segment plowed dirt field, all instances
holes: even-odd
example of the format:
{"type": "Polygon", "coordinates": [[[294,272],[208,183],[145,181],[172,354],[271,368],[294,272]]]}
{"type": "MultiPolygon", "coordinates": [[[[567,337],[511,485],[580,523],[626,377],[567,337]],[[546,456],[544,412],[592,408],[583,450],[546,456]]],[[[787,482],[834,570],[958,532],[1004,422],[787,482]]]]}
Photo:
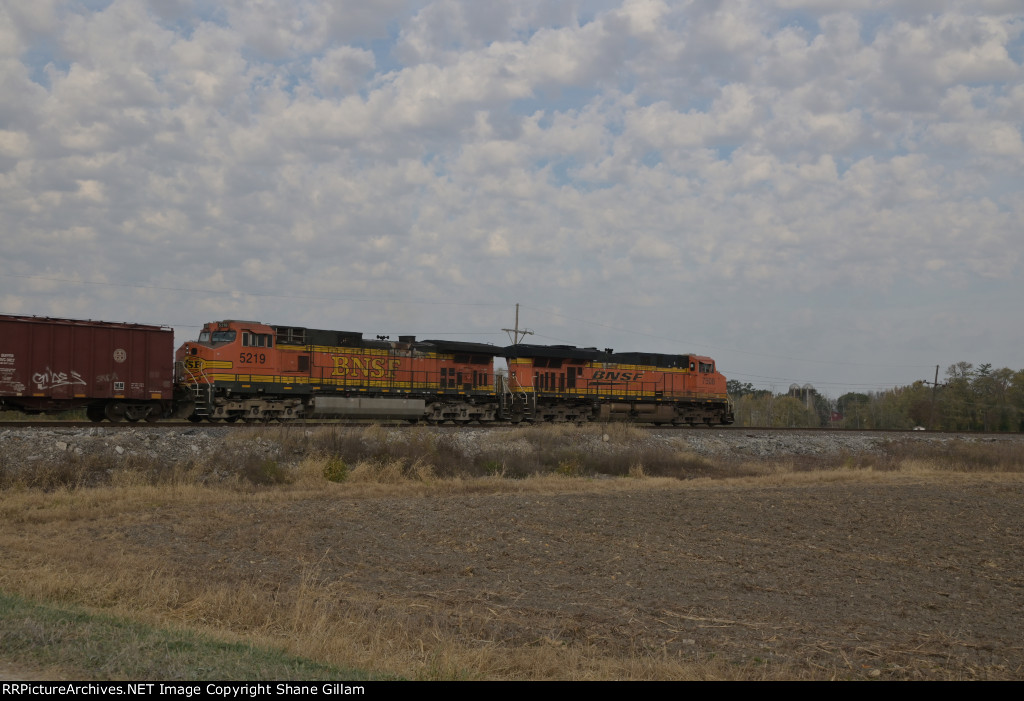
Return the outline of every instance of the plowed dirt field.
{"type": "Polygon", "coordinates": [[[112,540],[111,546],[157,553],[181,579],[227,576],[286,591],[297,586],[305,566],[314,562],[320,579],[340,583],[338,597],[364,601],[375,593],[387,607],[406,606],[407,626],[448,630],[466,641],[513,646],[580,644],[619,655],[652,653],[793,665],[797,668],[892,678],[1021,678],[1024,653],[1024,555],[1021,548],[1024,483],[1015,481],[954,479],[938,483],[830,484],[691,488],[541,495],[529,494],[346,500],[326,499],[257,507],[241,505],[212,514],[191,514],[178,509],[156,510],[141,524],[101,523],[91,534],[112,540]]]}

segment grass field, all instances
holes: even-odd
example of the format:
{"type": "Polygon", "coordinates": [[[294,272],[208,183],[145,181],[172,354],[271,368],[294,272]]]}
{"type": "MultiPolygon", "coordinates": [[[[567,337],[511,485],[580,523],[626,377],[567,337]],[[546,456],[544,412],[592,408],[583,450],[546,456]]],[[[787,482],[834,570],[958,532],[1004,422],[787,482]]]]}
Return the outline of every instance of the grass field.
{"type": "MultiPolygon", "coordinates": [[[[926,486],[954,499],[966,491],[1015,500],[1023,478],[1020,452],[1011,444],[898,445],[883,454],[769,461],[715,460],[644,444],[644,435],[626,426],[612,429],[606,442],[635,448],[604,453],[581,448],[593,427],[510,430],[492,450],[466,456],[455,440],[424,431],[398,443],[371,427],[304,432],[268,428],[261,438],[281,446],[274,459],[228,440],[219,454],[171,465],[158,458],[114,465],[94,457],[36,466],[33,471],[0,463],[0,591],[2,658],[20,669],[78,679],[367,679],[811,679],[883,676],[887,678],[1020,678],[1020,646],[983,665],[973,657],[916,660],[900,647],[907,636],[937,640],[931,627],[892,631],[891,665],[843,664],[844,651],[826,659],[773,650],[769,630],[783,631],[790,620],[739,619],[740,608],[702,604],[682,609],[671,579],[683,560],[660,560],[673,540],[652,542],[660,521],[679,529],[680,517],[708,504],[702,527],[721,517],[717,530],[732,543],[693,545],[687,559],[718,556],[741,566],[750,552],[750,533],[731,533],[743,514],[779,493],[791,501],[790,514],[809,500],[831,499],[846,508],[849,494],[881,494],[926,486]],[[649,515],[652,523],[626,539],[622,534],[649,515]],[[648,548],[635,568],[616,564],[640,551],[648,548]],[[603,525],[613,514],[624,526],[603,525]]],[[[985,575],[1002,586],[1017,565],[995,552],[985,575]]],[[[1018,538],[1012,518],[1001,537],[1018,538]]],[[[887,510],[879,518],[910,526],[887,510]]]]}

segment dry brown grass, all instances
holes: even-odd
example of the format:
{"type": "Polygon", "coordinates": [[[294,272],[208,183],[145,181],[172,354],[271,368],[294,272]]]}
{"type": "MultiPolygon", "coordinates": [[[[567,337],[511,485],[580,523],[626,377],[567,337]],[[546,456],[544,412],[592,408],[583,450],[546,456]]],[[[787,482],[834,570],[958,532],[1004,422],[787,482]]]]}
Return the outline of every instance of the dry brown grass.
{"type": "Polygon", "coordinates": [[[204,580],[181,576],[158,558],[108,547],[104,539],[83,542],[83,532],[142,527],[154,509],[188,510],[213,514],[229,506],[299,500],[332,492],[347,499],[402,498],[508,492],[527,494],[681,488],[685,483],[665,478],[645,478],[639,465],[633,469],[632,479],[590,480],[557,473],[512,480],[495,476],[437,479],[428,464],[365,460],[355,464],[345,484],[331,483],[322,476],[327,457],[309,455],[300,462],[288,484],[254,489],[243,481],[211,484],[187,481],[182,471],[175,480],[156,485],[129,471],[114,475],[111,485],[90,488],[64,487],[48,491],[23,487],[4,490],[0,499],[0,549],[8,555],[0,579],[0,588],[38,600],[96,608],[148,623],[184,626],[230,640],[282,647],[289,653],[331,664],[399,674],[418,679],[694,679],[749,678],[753,670],[721,661],[696,662],[643,653],[622,657],[592,646],[565,644],[542,638],[522,647],[479,639],[480,626],[500,628],[512,613],[497,609],[482,622],[450,623],[441,603],[436,611],[424,610],[423,603],[377,592],[358,594],[321,576],[316,562],[306,563],[296,585],[269,591],[263,583],[232,578],[204,580]]]}
{"type": "MultiPolygon", "coordinates": [[[[294,485],[276,491],[274,496],[246,494],[223,487],[180,488],[171,494],[146,484],[44,493],[34,490],[4,495],[0,520],[4,525],[0,546],[9,555],[0,578],[0,588],[38,600],[83,606],[153,624],[181,626],[229,640],[284,649],[287,653],[334,665],[396,674],[416,679],[748,679],[800,677],[799,670],[711,659],[701,661],[642,651],[623,656],[594,645],[572,644],[541,636],[527,645],[510,645],[480,637],[485,631],[516,622],[514,613],[497,607],[483,619],[451,620],[441,601],[431,610],[423,602],[381,592],[354,593],[341,582],[322,576],[317,562],[306,562],[295,585],[271,590],[259,582],[233,579],[204,581],[180,576],[157,558],[109,549],[100,541],[87,548],[80,537],[61,535],[85,527],[103,530],[102,522],[116,520],[123,527],[146,522],[146,512],[156,506],[214,510],[233,502],[300,497],[304,488],[294,485]],[[35,533],[30,546],[24,541],[27,523],[35,533]]],[[[408,489],[395,489],[396,471],[386,466],[380,472],[383,483],[320,484],[329,489],[344,489],[346,498],[423,495],[425,486],[415,475],[404,478],[408,489]]],[[[582,488],[582,480],[548,476],[510,484],[484,478],[490,487],[542,492],[582,488]]],[[[679,488],[678,481],[652,480],[644,488],[679,488]]],[[[435,483],[434,492],[449,493],[458,485],[435,483]]],[[[590,484],[597,489],[627,488],[622,484],[590,484]]]]}
{"type": "MultiPolygon", "coordinates": [[[[439,497],[488,493],[545,494],[663,490],[742,489],[749,486],[898,481],[909,479],[982,480],[985,474],[1022,472],[1022,457],[1003,445],[965,444],[941,451],[908,443],[889,454],[822,460],[816,468],[805,461],[716,463],[696,455],[637,451],[618,464],[574,451],[573,440],[609,433],[609,443],[639,441],[644,433],[625,425],[514,430],[501,437],[506,446],[524,442],[541,447],[542,459],[513,452],[466,457],[454,442],[427,431],[413,432],[399,443],[383,429],[268,429],[264,438],[285,445],[284,458],[269,467],[263,454],[249,456],[242,447],[229,445],[213,464],[192,462],[179,465],[134,464],[111,470],[82,462],[32,478],[8,474],[0,491],[0,551],[5,552],[0,588],[39,600],[77,604],[113,612],[141,621],[182,625],[230,639],[284,647],[290,653],[340,666],[365,668],[423,679],[768,679],[821,677],[820,670],[706,659],[694,660],[643,649],[626,655],[584,642],[571,644],[542,636],[526,644],[510,644],[489,633],[514,623],[513,613],[497,606],[462,621],[438,602],[435,607],[388,592],[356,592],[340,580],[323,577],[318,562],[305,562],[295,581],[268,588],[266,581],[232,577],[230,568],[204,563],[216,577],[188,576],[153,554],[120,547],[120,532],[146,528],[154,511],[206,513],[210,518],[241,505],[275,504],[329,496],[347,500],[439,497]],[[340,458],[346,463],[344,480],[332,481],[325,476],[340,458]],[[211,471],[227,469],[232,477],[211,481],[211,471]],[[89,479],[100,471],[104,480],[89,479]]],[[[275,537],[310,537],[304,523],[273,530],[275,537]]],[[[228,558],[232,544],[223,543],[228,558]]]]}

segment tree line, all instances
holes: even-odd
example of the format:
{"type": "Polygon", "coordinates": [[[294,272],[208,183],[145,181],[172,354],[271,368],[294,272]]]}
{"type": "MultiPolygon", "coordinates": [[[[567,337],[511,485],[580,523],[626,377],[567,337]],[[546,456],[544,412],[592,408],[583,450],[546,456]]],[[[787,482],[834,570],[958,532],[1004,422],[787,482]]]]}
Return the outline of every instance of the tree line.
{"type": "Polygon", "coordinates": [[[773,427],[822,427],[876,429],[909,429],[921,427],[933,430],[964,431],[1000,431],[1015,432],[1024,430],[1024,370],[995,369],[989,364],[975,365],[962,361],[948,366],[944,381],[936,385],[923,381],[883,391],[863,393],[851,392],[832,400],[809,388],[778,394],[734,380],[728,380],[728,392],[733,402],[737,425],[773,427]]]}

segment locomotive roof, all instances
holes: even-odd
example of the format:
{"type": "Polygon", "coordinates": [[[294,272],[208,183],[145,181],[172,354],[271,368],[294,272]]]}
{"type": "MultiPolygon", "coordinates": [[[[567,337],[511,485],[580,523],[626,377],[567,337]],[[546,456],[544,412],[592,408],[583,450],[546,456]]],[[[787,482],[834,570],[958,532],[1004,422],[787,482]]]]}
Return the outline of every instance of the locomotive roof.
{"type": "Polygon", "coordinates": [[[623,352],[611,354],[607,362],[615,362],[634,365],[649,365],[658,367],[677,368],[684,368],[688,366],[689,362],[689,355],[675,354],[645,353],[643,352],[623,352]]]}
{"type": "Polygon", "coordinates": [[[504,356],[510,358],[553,358],[587,360],[598,362],[615,363],[673,368],[688,368],[690,356],[686,354],[671,354],[640,352],[629,352],[611,353],[593,348],[581,348],[565,345],[517,344],[504,348],[504,356]]]}
{"type": "Polygon", "coordinates": [[[419,343],[430,344],[435,347],[438,351],[445,352],[477,354],[475,355],[501,356],[504,348],[490,344],[470,342],[454,341],[439,339],[425,339],[419,343]]]}
{"type": "Polygon", "coordinates": [[[270,325],[277,336],[279,344],[292,345],[343,346],[358,348],[390,349],[398,345],[408,348],[411,343],[417,346],[428,344],[439,352],[461,353],[492,356],[500,356],[503,348],[490,344],[465,342],[440,339],[429,339],[416,342],[413,336],[401,336],[397,344],[389,340],[364,339],[362,332],[315,329],[301,327],[270,325]]]}
{"type": "Polygon", "coordinates": [[[362,347],[363,332],[314,329],[309,328],[278,325],[271,325],[278,337],[278,343],[298,345],[341,346],[349,346],[362,347]]]}
{"type": "Polygon", "coordinates": [[[607,354],[592,348],[580,348],[568,345],[550,345],[517,344],[504,347],[503,355],[508,358],[529,358],[533,357],[593,360],[598,360],[607,354]]]}

